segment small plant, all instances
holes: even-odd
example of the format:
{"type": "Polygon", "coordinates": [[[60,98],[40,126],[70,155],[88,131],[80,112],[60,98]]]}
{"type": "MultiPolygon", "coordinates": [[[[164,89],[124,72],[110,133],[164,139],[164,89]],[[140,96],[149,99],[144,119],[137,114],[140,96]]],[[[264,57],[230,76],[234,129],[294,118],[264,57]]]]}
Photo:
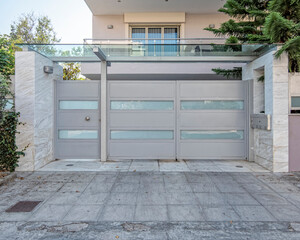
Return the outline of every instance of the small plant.
{"type": "Polygon", "coordinates": [[[17,126],[24,123],[19,122],[18,117],[19,119],[19,113],[16,113],[14,109],[14,104],[12,104],[12,107],[7,108],[10,104],[9,99],[14,97],[10,89],[10,81],[2,75],[0,73],[0,133],[1,131],[0,138],[0,171],[8,171],[13,172],[18,165],[18,160],[20,157],[25,155],[24,151],[25,151],[27,147],[20,151],[18,149],[16,142],[16,133],[18,135],[17,126]]]}

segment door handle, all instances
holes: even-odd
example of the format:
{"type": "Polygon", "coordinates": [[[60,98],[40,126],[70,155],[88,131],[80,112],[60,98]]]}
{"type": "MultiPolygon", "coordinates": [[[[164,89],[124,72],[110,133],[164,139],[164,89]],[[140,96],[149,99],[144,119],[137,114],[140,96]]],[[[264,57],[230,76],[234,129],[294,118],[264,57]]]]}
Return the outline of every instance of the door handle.
{"type": "Polygon", "coordinates": [[[86,116],[85,119],[86,121],[90,121],[90,117],[88,116],[86,116]]]}

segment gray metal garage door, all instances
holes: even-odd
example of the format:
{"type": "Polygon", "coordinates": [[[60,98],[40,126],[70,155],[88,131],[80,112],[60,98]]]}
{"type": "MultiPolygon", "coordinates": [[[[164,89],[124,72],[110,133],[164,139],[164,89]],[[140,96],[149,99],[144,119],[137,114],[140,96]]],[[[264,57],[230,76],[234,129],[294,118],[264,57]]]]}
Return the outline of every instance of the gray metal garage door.
{"type": "Polygon", "coordinates": [[[61,159],[100,159],[100,105],[99,101],[100,97],[100,81],[56,81],[56,107],[57,105],[56,115],[55,148],[56,158],[61,159]]]}
{"type": "Polygon", "coordinates": [[[175,104],[176,88],[176,81],[109,81],[108,88],[108,107],[109,111],[108,116],[108,159],[115,159],[175,159],[176,155],[176,146],[175,142],[176,136],[176,108],[175,104]]]}
{"type": "Polygon", "coordinates": [[[108,88],[108,159],[225,159],[246,159],[247,151],[247,86],[241,81],[109,81],[108,88]]]}
{"type": "Polygon", "coordinates": [[[177,103],[177,112],[178,116],[177,129],[178,134],[177,145],[177,155],[179,159],[245,159],[247,150],[247,115],[248,99],[247,101],[248,92],[246,83],[242,81],[179,81],[177,87],[178,94],[177,103]]]}

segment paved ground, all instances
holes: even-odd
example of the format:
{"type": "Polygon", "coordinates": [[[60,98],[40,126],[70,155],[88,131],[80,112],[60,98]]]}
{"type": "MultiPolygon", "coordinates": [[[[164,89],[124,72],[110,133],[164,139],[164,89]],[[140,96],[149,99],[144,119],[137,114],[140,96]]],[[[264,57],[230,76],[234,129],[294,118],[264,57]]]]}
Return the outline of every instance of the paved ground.
{"type": "Polygon", "coordinates": [[[112,171],[131,172],[135,171],[140,172],[154,172],[152,171],[159,172],[270,172],[257,164],[253,162],[233,160],[211,160],[207,161],[191,160],[180,161],[152,160],[137,160],[114,162],[103,162],[87,160],[88,161],[76,160],[61,160],[52,162],[39,170],[42,171],[100,171],[98,172],[107,171],[112,171]]]}
{"type": "Polygon", "coordinates": [[[14,181],[0,187],[0,239],[141,239],[271,239],[300,239],[300,191],[298,187],[300,183],[300,174],[280,174],[243,172],[128,172],[91,172],[48,172],[18,173],[18,178],[14,181]],[[43,201],[31,213],[6,213],[6,209],[18,202],[27,200],[43,201]]]}

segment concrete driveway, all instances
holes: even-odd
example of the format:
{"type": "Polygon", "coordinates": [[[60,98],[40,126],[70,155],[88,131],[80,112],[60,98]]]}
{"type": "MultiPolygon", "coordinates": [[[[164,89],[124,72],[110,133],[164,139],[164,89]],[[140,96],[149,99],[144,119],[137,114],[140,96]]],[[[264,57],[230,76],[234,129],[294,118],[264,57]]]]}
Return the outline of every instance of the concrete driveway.
{"type": "Polygon", "coordinates": [[[18,177],[12,182],[0,188],[0,239],[300,239],[300,207],[299,174],[282,174],[242,172],[113,172],[48,172],[18,173],[18,177]],[[21,201],[42,201],[30,212],[5,212],[12,206],[21,201]]]}

